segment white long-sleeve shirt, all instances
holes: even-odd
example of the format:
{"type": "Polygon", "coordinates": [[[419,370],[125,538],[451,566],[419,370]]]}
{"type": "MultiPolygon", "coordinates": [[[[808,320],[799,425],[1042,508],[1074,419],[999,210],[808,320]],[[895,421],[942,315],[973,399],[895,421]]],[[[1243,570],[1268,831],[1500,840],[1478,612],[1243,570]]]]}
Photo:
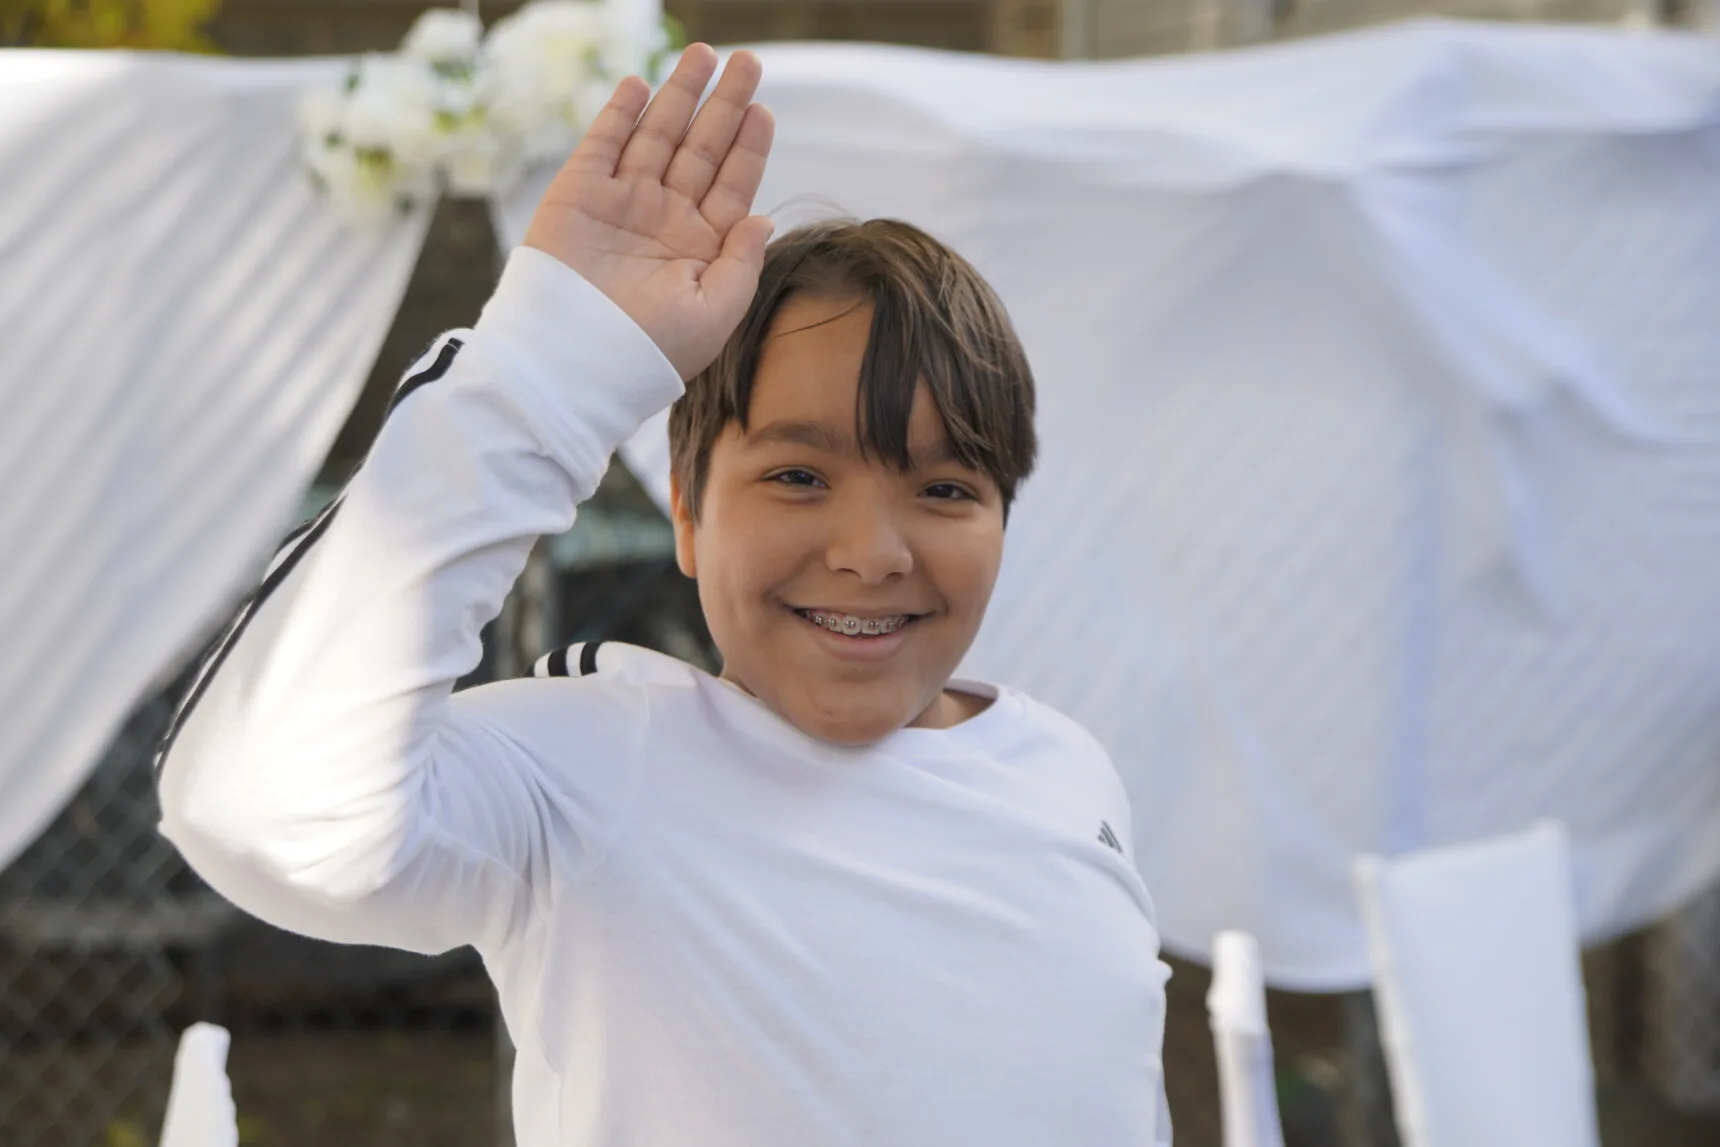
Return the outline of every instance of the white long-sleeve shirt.
{"type": "Polygon", "coordinates": [[[646,335],[592,286],[548,255],[521,248],[474,329],[443,336],[407,378],[371,454],[340,500],[287,544],[195,687],[161,767],[163,830],[214,888],[267,922],[316,937],[434,952],[472,943],[495,981],[518,1052],[513,1096],[520,1147],[1142,1147],[1170,1141],[1160,1071],[1165,979],[1151,902],[1130,858],[1127,798],[1103,749],[1068,719],[1007,688],[959,683],[996,700],[981,714],[948,730],[905,728],[866,748],[839,748],[806,736],[733,685],[661,655],[617,644],[546,657],[536,677],[451,692],[480,657],[479,629],[498,612],[536,537],[566,530],[618,443],[680,393],[680,380],[646,335]]]}

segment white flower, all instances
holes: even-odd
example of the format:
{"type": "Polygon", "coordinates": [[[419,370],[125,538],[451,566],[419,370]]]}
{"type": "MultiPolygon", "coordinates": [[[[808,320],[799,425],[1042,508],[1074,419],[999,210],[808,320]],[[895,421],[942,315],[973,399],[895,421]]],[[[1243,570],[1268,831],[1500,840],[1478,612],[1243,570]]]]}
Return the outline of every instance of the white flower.
{"type": "Polygon", "coordinates": [[[644,75],[654,57],[668,47],[668,34],[665,26],[662,0],[606,0],[610,19],[610,72],[614,79],[630,73],[644,75]]]}
{"type": "Polygon", "coordinates": [[[301,96],[298,106],[298,123],[301,133],[309,140],[322,140],[342,132],[346,103],[345,94],[337,87],[320,87],[306,90],[301,96]]]}
{"type": "Polygon", "coordinates": [[[371,56],[361,59],[342,88],[308,90],[298,106],[303,158],[312,176],[332,202],[351,219],[373,224],[393,217],[405,206],[428,202],[437,191],[436,165],[445,146],[445,133],[438,130],[438,87],[433,73],[422,63],[384,56],[371,56]]]}
{"type": "Polygon", "coordinates": [[[476,16],[462,9],[442,8],[425,10],[415,22],[401,45],[401,54],[429,65],[457,66],[469,64],[478,54],[483,34],[482,23],[476,16]]]}
{"type": "Polygon", "coordinates": [[[523,163],[519,150],[493,132],[479,128],[459,133],[453,137],[443,167],[449,193],[461,196],[484,196],[508,190],[523,173],[523,163]]]}
{"type": "Polygon", "coordinates": [[[397,56],[369,55],[357,62],[344,87],[306,91],[297,109],[305,164],[331,201],[352,218],[375,221],[395,216],[402,207],[427,202],[444,186],[455,195],[484,195],[508,189],[530,161],[564,157],[607,98],[616,79],[629,72],[647,73],[668,45],[660,0],[533,0],[484,35],[481,23],[465,11],[448,8],[427,10],[414,24],[397,56]]]}
{"type": "Polygon", "coordinates": [[[365,56],[348,96],[343,119],[343,134],[358,151],[386,151],[399,166],[414,171],[430,169],[441,155],[442,135],[437,126],[439,87],[435,75],[419,61],[380,55],[365,56]]]}
{"type": "Polygon", "coordinates": [[[426,172],[406,172],[375,152],[364,156],[343,142],[330,142],[330,137],[307,137],[304,142],[303,156],[315,182],[341,212],[360,224],[377,224],[396,217],[402,208],[427,203],[435,191],[434,177],[426,172]]]}
{"type": "Polygon", "coordinates": [[[613,75],[610,64],[620,43],[617,20],[605,5],[587,0],[540,0],[495,23],[484,43],[489,110],[495,126],[519,139],[529,159],[560,158],[566,155],[607,97],[613,75]]]}
{"type": "Polygon", "coordinates": [[[471,79],[453,80],[444,80],[439,84],[435,109],[444,116],[460,120],[482,115],[484,100],[481,76],[475,75],[471,79]]]}

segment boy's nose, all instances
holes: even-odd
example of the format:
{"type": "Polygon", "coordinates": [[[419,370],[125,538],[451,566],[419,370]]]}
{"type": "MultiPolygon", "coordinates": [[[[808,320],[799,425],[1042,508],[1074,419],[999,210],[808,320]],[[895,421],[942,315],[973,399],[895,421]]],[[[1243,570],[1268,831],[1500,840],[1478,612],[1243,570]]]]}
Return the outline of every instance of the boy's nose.
{"type": "Polygon", "coordinates": [[[832,532],[828,545],[826,559],[831,571],[853,573],[865,584],[881,584],[898,575],[904,575],[912,569],[913,557],[906,536],[890,508],[870,499],[850,499],[832,519],[832,532]]]}

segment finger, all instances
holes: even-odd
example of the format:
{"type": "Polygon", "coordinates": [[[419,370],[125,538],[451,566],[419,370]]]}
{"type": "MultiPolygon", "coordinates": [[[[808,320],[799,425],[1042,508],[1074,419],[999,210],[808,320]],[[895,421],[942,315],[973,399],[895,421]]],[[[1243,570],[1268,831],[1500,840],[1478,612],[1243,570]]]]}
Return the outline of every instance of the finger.
{"type": "Polygon", "coordinates": [[[706,195],[735,140],[762,73],[762,68],[756,56],[747,51],[737,51],[728,60],[714,92],[698,112],[669,165],[663,184],[698,204],[706,195]]]}
{"type": "Polygon", "coordinates": [[[774,230],[774,222],[767,216],[749,216],[738,222],[728,231],[720,254],[701,275],[701,286],[706,298],[734,313],[725,317],[738,324],[756,292],[767,245],[774,230]]]}
{"type": "Polygon", "coordinates": [[[762,179],[774,136],[774,117],[764,105],[754,104],[747,108],[733,143],[700,207],[701,213],[719,234],[748,216],[762,179]]]}
{"type": "Polygon", "coordinates": [[[567,166],[604,175],[613,175],[618,161],[650,97],[650,86],[638,76],[628,76],[619,83],[611,97],[595,118],[569,159],[567,166]]]}
{"type": "Polygon", "coordinates": [[[716,68],[716,53],[708,45],[696,44],[686,49],[668,80],[650,101],[625,147],[616,166],[616,174],[661,179],[684,136],[700,99],[716,68]]]}

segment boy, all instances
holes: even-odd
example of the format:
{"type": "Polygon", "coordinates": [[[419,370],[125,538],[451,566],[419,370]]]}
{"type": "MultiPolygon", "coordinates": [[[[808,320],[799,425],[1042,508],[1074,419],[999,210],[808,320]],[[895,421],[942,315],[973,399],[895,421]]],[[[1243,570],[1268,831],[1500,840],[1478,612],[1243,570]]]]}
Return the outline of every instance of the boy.
{"type": "Polygon", "coordinates": [[[1031,376],[1000,306],[972,269],[923,234],[898,224],[826,225],[767,246],[769,221],[749,213],[773,134],[754,56],[736,52],[710,100],[694,114],[717,58],[696,44],[654,100],[639,79],[624,80],[552,186],[475,329],[442,338],[404,383],[368,461],[336,504],[289,541],[192,690],[162,760],[163,829],[215,888],[267,921],[314,936],[433,952],[472,943],[494,979],[518,1053],[513,1095],[521,1147],[1140,1147],[1169,1141],[1160,1085],[1164,978],[1149,899],[1127,856],[1128,808],[1104,751],[1069,721],[1010,690],[949,679],[978,628],[1000,560],[1005,509],[1033,459],[1031,376]],[[720,679],[641,649],[587,646],[545,658],[540,677],[452,693],[537,536],[566,529],[620,441],[680,393],[672,418],[674,532],[725,665],[720,679]]]}

